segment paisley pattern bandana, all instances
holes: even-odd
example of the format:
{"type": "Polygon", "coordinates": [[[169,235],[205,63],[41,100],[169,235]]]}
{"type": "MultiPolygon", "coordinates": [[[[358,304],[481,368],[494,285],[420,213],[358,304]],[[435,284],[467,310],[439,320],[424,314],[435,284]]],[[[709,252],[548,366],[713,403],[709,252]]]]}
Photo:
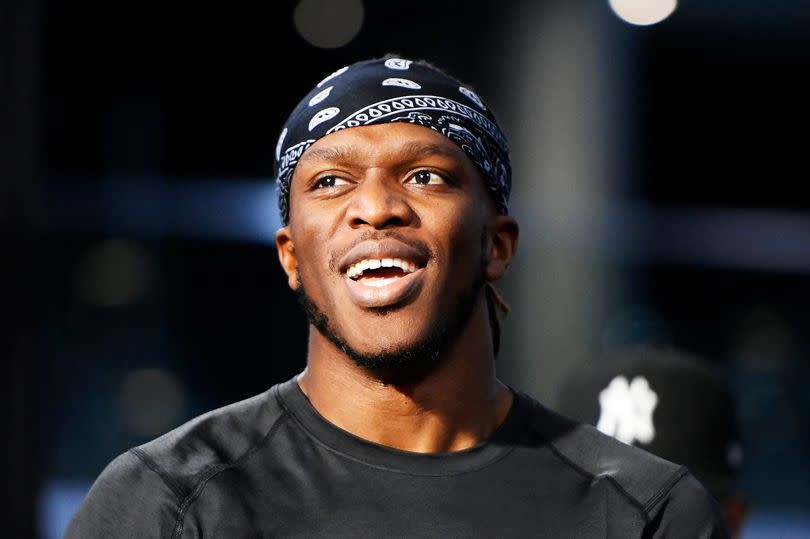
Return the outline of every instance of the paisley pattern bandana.
{"type": "Polygon", "coordinates": [[[290,184],[296,164],[303,153],[320,138],[343,129],[361,126],[397,122],[407,122],[431,128],[455,142],[479,168],[502,214],[508,213],[508,203],[511,186],[511,164],[507,142],[492,113],[479,96],[448,75],[425,63],[398,58],[361,61],[337,70],[322,80],[295,108],[284,125],[275,148],[275,166],[281,220],[286,225],[289,217],[288,208],[290,184]]]}

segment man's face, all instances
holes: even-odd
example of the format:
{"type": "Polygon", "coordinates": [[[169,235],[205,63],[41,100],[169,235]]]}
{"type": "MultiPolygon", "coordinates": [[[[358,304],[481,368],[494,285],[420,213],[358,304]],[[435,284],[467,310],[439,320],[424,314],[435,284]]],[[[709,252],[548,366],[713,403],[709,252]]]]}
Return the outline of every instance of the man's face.
{"type": "Polygon", "coordinates": [[[501,276],[502,268],[498,261],[492,262],[492,230],[498,218],[490,196],[477,168],[456,144],[429,128],[403,122],[345,129],[324,137],[311,146],[299,160],[290,187],[290,223],[277,234],[278,252],[292,289],[306,288],[306,301],[322,320],[318,327],[334,334],[330,339],[362,356],[398,355],[464,322],[480,297],[483,280],[501,276]]]}

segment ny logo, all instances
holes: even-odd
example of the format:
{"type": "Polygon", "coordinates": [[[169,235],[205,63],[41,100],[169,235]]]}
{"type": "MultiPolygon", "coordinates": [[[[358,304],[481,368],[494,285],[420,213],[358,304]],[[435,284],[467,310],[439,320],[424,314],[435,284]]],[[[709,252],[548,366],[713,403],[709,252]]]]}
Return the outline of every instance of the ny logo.
{"type": "Polygon", "coordinates": [[[655,430],[652,419],[653,412],[658,402],[658,396],[650,387],[648,382],[643,376],[637,376],[630,383],[625,376],[619,375],[612,379],[608,386],[599,393],[599,400],[601,411],[597,426],[599,430],[625,443],[631,444],[636,440],[645,444],[651,443],[655,436],[655,430]]]}

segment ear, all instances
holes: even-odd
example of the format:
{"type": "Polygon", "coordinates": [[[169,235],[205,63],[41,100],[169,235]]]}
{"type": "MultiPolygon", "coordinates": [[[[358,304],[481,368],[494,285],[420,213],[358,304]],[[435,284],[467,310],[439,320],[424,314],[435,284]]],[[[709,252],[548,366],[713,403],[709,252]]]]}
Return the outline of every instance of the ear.
{"type": "Polygon", "coordinates": [[[298,269],[297,256],[295,252],[294,244],[289,229],[289,225],[280,229],[276,233],[275,240],[280,263],[288,278],[288,284],[292,290],[298,289],[298,269]]]}
{"type": "Polygon", "coordinates": [[[489,282],[493,282],[501,279],[509,266],[517,248],[519,229],[517,222],[511,216],[497,215],[490,230],[490,240],[488,243],[488,254],[487,263],[485,267],[485,279],[489,282]]]}

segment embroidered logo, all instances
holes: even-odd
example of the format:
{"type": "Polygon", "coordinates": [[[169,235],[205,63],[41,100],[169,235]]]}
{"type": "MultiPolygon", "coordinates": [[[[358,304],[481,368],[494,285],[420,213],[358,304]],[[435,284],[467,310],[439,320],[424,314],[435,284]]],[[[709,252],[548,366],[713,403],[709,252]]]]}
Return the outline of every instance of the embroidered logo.
{"type": "Polygon", "coordinates": [[[648,380],[641,376],[636,376],[630,383],[626,377],[619,375],[612,379],[608,386],[599,393],[599,400],[601,411],[597,426],[599,430],[627,444],[631,444],[636,440],[644,444],[649,444],[655,437],[655,430],[653,422],[653,414],[658,402],[658,395],[650,388],[648,380]]]}

